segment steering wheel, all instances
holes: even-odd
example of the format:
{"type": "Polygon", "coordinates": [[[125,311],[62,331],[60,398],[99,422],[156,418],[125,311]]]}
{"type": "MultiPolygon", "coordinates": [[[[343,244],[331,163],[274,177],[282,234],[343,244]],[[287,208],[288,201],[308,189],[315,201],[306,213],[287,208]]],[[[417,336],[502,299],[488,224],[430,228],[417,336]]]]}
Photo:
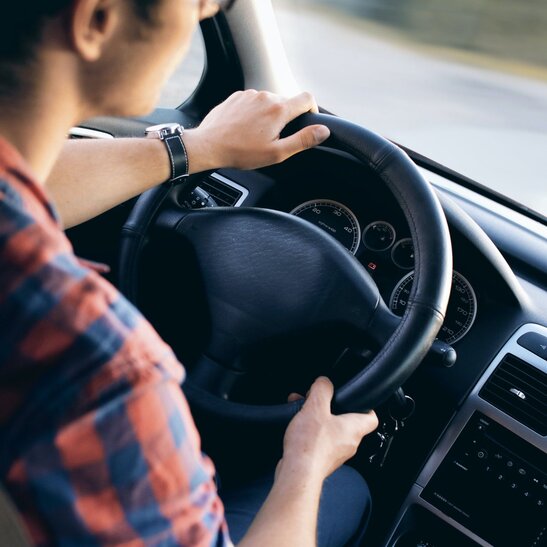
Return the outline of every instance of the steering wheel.
{"type": "MultiPolygon", "coordinates": [[[[325,124],[332,133],[324,145],[349,153],[372,169],[393,194],[403,211],[409,226],[415,249],[415,278],[404,316],[400,319],[390,312],[368,272],[348,251],[324,231],[293,215],[260,208],[211,208],[195,210],[184,209],[161,220],[164,228],[175,233],[191,246],[200,271],[211,321],[211,334],[205,351],[184,387],[189,399],[214,414],[250,423],[280,423],[289,421],[301,405],[301,401],[275,405],[244,404],[218,396],[218,384],[227,385],[245,370],[238,370],[237,357],[249,347],[306,329],[327,328],[331,325],[345,325],[375,341],[380,349],[371,362],[335,392],[332,406],[335,412],[368,410],[381,404],[406,381],[426,354],[443,322],[451,287],[452,261],[450,237],[445,217],[434,191],[405,153],[395,145],[369,130],[337,117],[320,114],[305,114],[291,124],[290,131],[312,124],[325,124]]],[[[139,270],[139,259],[149,228],[159,221],[158,212],[169,188],[163,185],[141,195],[122,230],[119,286],[129,299],[136,301],[139,270]]]]}

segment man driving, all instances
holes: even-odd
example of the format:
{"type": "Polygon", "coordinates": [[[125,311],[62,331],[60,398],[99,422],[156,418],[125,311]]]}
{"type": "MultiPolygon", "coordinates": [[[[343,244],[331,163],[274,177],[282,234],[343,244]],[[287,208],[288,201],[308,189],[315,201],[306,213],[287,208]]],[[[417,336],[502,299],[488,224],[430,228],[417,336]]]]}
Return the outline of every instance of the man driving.
{"type": "MultiPolygon", "coordinates": [[[[173,177],[173,151],[160,139],[117,139],[113,141],[66,142],[69,128],[93,116],[140,116],[152,111],[162,86],[188,48],[192,32],[200,19],[214,15],[219,8],[215,2],[186,0],[31,0],[2,7],[0,44],[0,457],[2,485],[14,502],[34,545],[231,545],[340,545],[359,540],[371,508],[367,487],[360,475],[342,464],[354,455],[362,438],[377,427],[376,414],[331,414],[332,385],[326,377],[315,380],[302,409],[286,428],[282,457],[269,493],[258,486],[243,486],[224,507],[216,488],[212,462],[201,453],[200,440],[180,386],[184,378],[184,367],[141,314],[106,280],[79,260],[62,230],[87,220],[173,177]]],[[[252,169],[278,162],[326,140],[329,133],[325,126],[311,126],[283,139],[279,135],[289,120],[318,107],[307,92],[287,99],[265,92],[250,90],[236,93],[207,115],[200,125],[180,136],[188,174],[224,167],[252,169]]]]}

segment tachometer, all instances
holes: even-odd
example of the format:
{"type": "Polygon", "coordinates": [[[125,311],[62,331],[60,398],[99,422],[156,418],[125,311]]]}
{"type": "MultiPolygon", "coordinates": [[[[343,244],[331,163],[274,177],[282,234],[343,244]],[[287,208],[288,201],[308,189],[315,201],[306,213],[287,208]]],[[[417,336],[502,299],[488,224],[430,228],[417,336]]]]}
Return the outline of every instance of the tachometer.
{"type": "MultiPolygon", "coordinates": [[[[477,301],[476,296],[472,287],[468,280],[458,272],[454,271],[452,278],[452,288],[448,306],[444,323],[438,334],[439,339],[449,344],[453,344],[465,336],[472,326],[477,312],[477,301]]],[[[395,288],[391,296],[390,303],[391,310],[397,315],[402,316],[406,308],[412,287],[414,276],[414,272],[410,272],[402,278],[395,288]]]]}
{"type": "Polygon", "coordinates": [[[312,223],[331,235],[347,248],[351,253],[355,254],[359,245],[361,236],[360,227],[357,219],[353,212],[347,207],[337,202],[330,200],[314,200],[303,203],[290,212],[312,223]]]}

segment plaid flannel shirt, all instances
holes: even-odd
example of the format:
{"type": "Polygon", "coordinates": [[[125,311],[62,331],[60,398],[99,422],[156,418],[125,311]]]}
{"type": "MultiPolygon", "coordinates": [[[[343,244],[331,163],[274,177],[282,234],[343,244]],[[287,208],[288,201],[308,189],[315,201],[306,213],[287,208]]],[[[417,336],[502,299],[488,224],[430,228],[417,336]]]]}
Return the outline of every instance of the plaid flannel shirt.
{"type": "Polygon", "coordinates": [[[230,545],[222,503],[216,493],[213,464],[201,453],[199,437],[180,387],[185,372],[175,356],[146,320],[111,284],[76,258],[49,201],[15,149],[0,138],[0,479],[13,499],[34,542],[39,545],[118,546],[165,545],[218,546],[230,545]]]}

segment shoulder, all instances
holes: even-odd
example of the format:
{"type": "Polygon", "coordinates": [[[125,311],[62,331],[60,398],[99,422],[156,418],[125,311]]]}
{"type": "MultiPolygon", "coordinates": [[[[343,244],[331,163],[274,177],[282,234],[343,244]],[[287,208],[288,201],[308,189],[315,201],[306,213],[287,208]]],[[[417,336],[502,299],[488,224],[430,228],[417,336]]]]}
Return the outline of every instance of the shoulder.
{"type": "Polygon", "coordinates": [[[181,382],[184,372],[171,350],[133,305],[126,300],[116,288],[95,272],[81,264],[67,238],[53,220],[38,216],[39,209],[23,187],[0,179],[0,350],[0,379],[4,389],[11,389],[4,380],[9,377],[14,389],[30,393],[24,399],[29,401],[31,392],[39,387],[39,399],[52,400],[69,391],[74,395],[68,407],[75,411],[111,393],[123,384],[128,386],[161,377],[181,382]]]}

